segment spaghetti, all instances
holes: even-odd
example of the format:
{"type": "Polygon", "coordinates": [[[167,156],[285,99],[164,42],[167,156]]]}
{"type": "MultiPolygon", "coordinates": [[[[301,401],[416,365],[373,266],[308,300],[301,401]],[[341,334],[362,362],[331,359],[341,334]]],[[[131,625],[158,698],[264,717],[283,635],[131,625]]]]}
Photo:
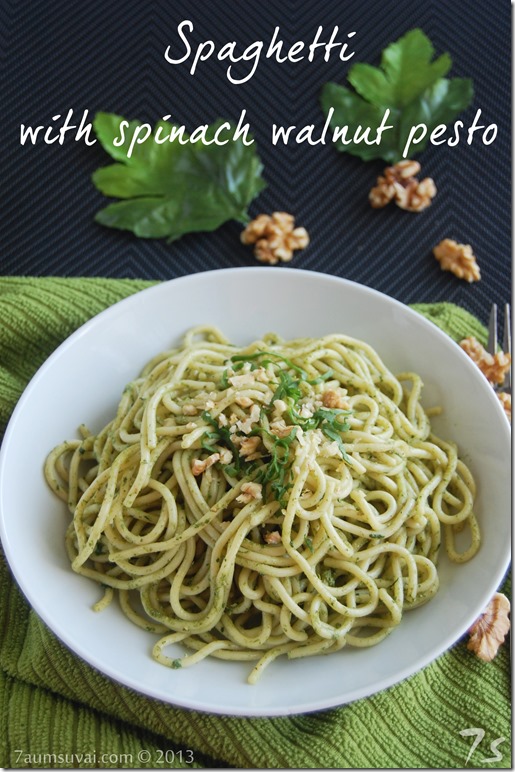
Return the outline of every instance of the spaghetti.
{"type": "Polygon", "coordinates": [[[208,656],[255,662],[248,681],[254,683],[268,663],[281,654],[294,658],[338,651],[346,645],[365,647],[378,643],[399,624],[404,612],[430,600],[438,590],[437,564],[441,540],[451,561],[465,562],[475,554],[481,541],[473,509],[475,483],[453,444],[436,437],[420,401],[422,381],[411,371],[393,376],[370,345],[341,334],[287,342],[271,334],[243,349],[235,348],[215,327],[196,327],[186,334],[180,346],[155,357],[123,392],[115,418],[96,435],[81,426],[81,438],[61,444],[48,455],[45,476],[52,490],[67,503],[72,516],[65,541],[73,570],[103,585],[106,592],[95,608],[104,608],[116,594],[124,612],[134,623],[160,636],[152,651],[156,661],[171,667],[186,667],[208,656]],[[467,527],[469,547],[458,552],[455,535],[467,527]],[[169,656],[168,647],[179,642],[187,648],[183,657],[169,656]]]}

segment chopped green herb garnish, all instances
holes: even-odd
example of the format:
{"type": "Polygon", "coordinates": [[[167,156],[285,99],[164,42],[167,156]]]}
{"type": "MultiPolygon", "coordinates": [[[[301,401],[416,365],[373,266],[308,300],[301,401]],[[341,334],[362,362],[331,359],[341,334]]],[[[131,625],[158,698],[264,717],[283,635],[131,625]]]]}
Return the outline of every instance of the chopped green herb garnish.
{"type": "Polygon", "coordinates": [[[228,369],[226,368],[223,372],[222,376],[220,380],[220,387],[223,391],[229,387],[228,374],[228,369]]]}
{"type": "Polygon", "coordinates": [[[206,432],[204,436],[206,436],[211,440],[211,444],[205,449],[213,451],[211,445],[216,442],[225,444],[230,449],[233,454],[233,458],[235,462],[236,470],[239,473],[241,466],[241,461],[237,450],[232,440],[231,433],[227,427],[220,426],[214,417],[207,411],[203,411],[201,417],[210,425],[215,428],[215,432],[206,432]]]}
{"type": "Polygon", "coordinates": [[[294,364],[291,360],[281,355],[274,352],[264,351],[260,351],[249,355],[236,355],[231,358],[231,361],[238,363],[238,362],[253,361],[260,358],[265,358],[261,363],[261,366],[265,367],[269,364],[275,364],[277,360],[284,362],[288,367],[296,371],[301,375],[302,380],[307,380],[307,374],[305,370],[299,366],[294,364]],[[276,361],[268,359],[270,357],[274,357],[276,361]]]}
{"type": "Polygon", "coordinates": [[[266,466],[259,471],[255,480],[265,486],[269,485],[276,499],[282,506],[286,506],[285,496],[287,491],[291,486],[290,482],[292,461],[290,459],[290,454],[289,449],[296,435],[297,430],[295,426],[286,437],[281,438],[267,432],[268,437],[274,441],[270,451],[271,459],[266,466]]]}
{"type": "Polygon", "coordinates": [[[204,432],[203,439],[201,443],[202,448],[210,452],[214,451],[213,443],[218,441],[220,438],[220,432],[204,432]]]}

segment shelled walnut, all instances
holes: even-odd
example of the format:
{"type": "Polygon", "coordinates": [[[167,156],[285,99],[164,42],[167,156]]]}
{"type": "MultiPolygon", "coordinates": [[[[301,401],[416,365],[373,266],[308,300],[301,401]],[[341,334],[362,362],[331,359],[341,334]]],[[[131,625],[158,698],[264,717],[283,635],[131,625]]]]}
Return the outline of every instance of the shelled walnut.
{"type": "Polygon", "coordinates": [[[372,208],[381,208],[393,201],[402,209],[413,212],[421,212],[429,206],[437,191],[433,179],[428,177],[420,181],[414,176],[421,171],[421,166],[417,161],[405,160],[386,168],[382,175],[378,177],[376,186],[372,188],[369,194],[369,200],[372,208]]]}
{"type": "Polygon", "coordinates": [[[501,385],[504,381],[506,375],[511,365],[511,354],[500,351],[493,355],[486,351],[480,342],[473,335],[461,340],[459,345],[471,358],[483,373],[492,385],[501,385]]]}
{"type": "Polygon", "coordinates": [[[433,254],[440,263],[442,270],[450,271],[460,278],[470,282],[477,281],[481,278],[480,271],[476,258],[470,245],[466,244],[461,244],[451,239],[447,238],[441,241],[433,250],[433,254]]]}
{"type": "Polygon", "coordinates": [[[511,393],[505,392],[498,392],[497,396],[501,402],[507,417],[511,424],[512,419],[511,402],[511,393]]]}
{"type": "Polygon", "coordinates": [[[245,482],[241,487],[241,491],[240,495],[236,497],[236,501],[240,503],[246,504],[253,500],[262,500],[262,485],[258,483],[254,482],[245,482]]]}
{"type": "Polygon", "coordinates": [[[191,470],[194,476],[198,476],[206,471],[209,467],[213,466],[216,462],[220,460],[220,453],[214,453],[209,456],[203,460],[199,459],[194,459],[192,463],[191,470]]]}
{"type": "Polygon", "coordinates": [[[349,409],[350,405],[346,400],[344,394],[341,389],[337,391],[329,389],[324,391],[322,395],[322,402],[324,406],[333,409],[349,409]]]}
{"type": "Polygon", "coordinates": [[[271,215],[261,214],[248,224],[241,234],[241,241],[245,244],[254,244],[254,253],[259,261],[273,265],[280,261],[287,262],[292,260],[294,251],[307,247],[310,241],[308,233],[304,227],[295,227],[295,221],[294,216],[284,212],[275,212],[271,215]]]}
{"type": "MultiPolygon", "coordinates": [[[[494,355],[490,354],[475,337],[470,336],[460,341],[459,345],[470,357],[484,374],[492,386],[498,386],[504,383],[505,377],[511,366],[511,357],[510,353],[499,351],[494,355]]],[[[502,405],[506,415],[511,424],[512,419],[511,410],[511,393],[496,391],[497,395],[502,405]]]]}
{"type": "Polygon", "coordinates": [[[510,601],[503,593],[495,593],[485,610],[469,630],[470,638],[466,647],[472,651],[481,659],[488,662],[495,657],[510,628],[509,614],[510,610],[510,601]]]}

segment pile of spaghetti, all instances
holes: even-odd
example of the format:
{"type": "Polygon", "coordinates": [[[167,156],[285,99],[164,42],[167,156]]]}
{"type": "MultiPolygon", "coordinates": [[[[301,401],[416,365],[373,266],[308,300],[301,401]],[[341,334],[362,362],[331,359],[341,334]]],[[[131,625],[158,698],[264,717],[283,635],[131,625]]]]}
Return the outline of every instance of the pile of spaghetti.
{"type": "Polygon", "coordinates": [[[135,623],[160,636],[152,651],[157,661],[172,667],[186,667],[211,654],[224,659],[255,661],[248,682],[255,682],[267,664],[282,653],[291,658],[334,652],[347,645],[362,647],[378,643],[399,624],[404,612],[430,600],[438,590],[437,558],[442,539],[451,561],[468,561],[479,548],[479,532],[473,509],[475,486],[470,472],[457,455],[456,447],[432,434],[428,414],[421,405],[421,378],[410,372],[392,375],[369,345],[341,334],[286,342],[271,334],[243,349],[232,346],[216,328],[200,327],[190,330],[179,347],[159,355],[124,390],[115,418],[96,435],[81,426],[81,439],[63,443],[49,454],[44,471],[50,487],[67,503],[73,517],[65,538],[72,568],[107,588],[96,609],[104,608],[117,593],[123,611],[135,623]],[[459,552],[454,535],[468,528],[468,548],[459,552]],[[169,656],[169,645],[182,642],[185,656],[169,656]]]}

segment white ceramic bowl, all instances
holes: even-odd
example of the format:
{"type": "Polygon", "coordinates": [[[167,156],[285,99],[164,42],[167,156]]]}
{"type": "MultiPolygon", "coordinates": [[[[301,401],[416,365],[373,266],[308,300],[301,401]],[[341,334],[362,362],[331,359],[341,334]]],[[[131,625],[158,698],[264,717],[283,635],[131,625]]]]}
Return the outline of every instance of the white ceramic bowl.
{"type": "Polygon", "coordinates": [[[258,266],[201,273],[163,283],[123,300],[85,324],[54,352],[31,381],[13,413],[2,446],[0,458],[0,531],[6,555],[21,589],[39,616],[69,648],[107,676],[151,697],[198,710],[235,715],[277,715],[319,710],[371,695],[415,673],[458,640],[482,610],[506,573],[510,550],[510,428],[497,398],[470,358],[438,328],[402,304],[364,286],[318,273],[258,266]],[[170,670],[151,659],[154,637],[136,627],[121,614],[116,603],[98,615],[90,607],[100,597],[97,585],[71,571],[62,541],[69,515],[45,485],[42,466],[48,451],[65,438],[74,438],[82,421],[97,430],[111,418],[123,388],[152,356],[176,343],[187,329],[202,322],[216,325],[237,344],[244,344],[272,330],[287,338],[343,332],[371,343],[393,371],[414,370],[423,376],[425,404],[442,404],[445,412],[434,424],[440,436],[457,441],[463,458],[469,464],[478,483],[477,512],[483,539],[479,554],[466,565],[453,565],[442,555],[440,567],[441,589],[429,604],[405,614],[400,627],[377,647],[359,650],[345,649],[335,655],[290,661],[282,658],[273,663],[254,687],[246,683],[249,665],[210,659],[185,670],[170,670]]]}

